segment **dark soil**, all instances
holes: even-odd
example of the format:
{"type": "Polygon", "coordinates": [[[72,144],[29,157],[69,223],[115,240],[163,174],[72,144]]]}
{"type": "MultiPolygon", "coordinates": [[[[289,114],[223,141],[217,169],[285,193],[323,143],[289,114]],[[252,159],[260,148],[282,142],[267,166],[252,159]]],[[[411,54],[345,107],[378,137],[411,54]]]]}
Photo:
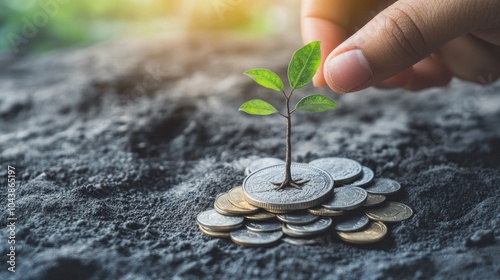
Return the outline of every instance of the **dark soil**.
{"type": "Polygon", "coordinates": [[[353,246],[340,241],[333,235],[324,246],[299,247],[284,243],[271,248],[246,248],[225,240],[208,238],[197,230],[195,218],[199,212],[211,208],[215,195],[242,183],[244,166],[259,156],[285,157],[285,124],[281,118],[249,116],[237,111],[240,104],[252,98],[263,98],[278,106],[283,103],[281,95],[261,88],[241,73],[248,68],[259,67],[271,68],[284,76],[291,53],[300,45],[297,38],[275,38],[270,42],[262,42],[254,38],[238,39],[197,37],[193,38],[126,40],[87,48],[61,51],[18,59],[3,57],[0,72],[0,173],[4,179],[0,193],[6,209],[7,193],[7,165],[15,166],[17,174],[16,273],[7,272],[6,255],[8,251],[5,210],[0,251],[3,266],[0,278],[41,279],[325,279],[499,279],[500,273],[500,83],[485,87],[456,80],[448,87],[428,90],[418,94],[370,89],[356,94],[340,95],[308,86],[296,94],[297,99],[308,93],[325,93],[341,104],[341,109],[321,114],[295,114],[293,132],[293,161],[305,162],[326,156],[345,156],[359,161],[375,171],[377,177],[388,177],[400,182],[405,191],[395,199],[411,206],[416,213],[410,220],[390,226],[390,235],[381,243],[369,246],[353,246]]]}

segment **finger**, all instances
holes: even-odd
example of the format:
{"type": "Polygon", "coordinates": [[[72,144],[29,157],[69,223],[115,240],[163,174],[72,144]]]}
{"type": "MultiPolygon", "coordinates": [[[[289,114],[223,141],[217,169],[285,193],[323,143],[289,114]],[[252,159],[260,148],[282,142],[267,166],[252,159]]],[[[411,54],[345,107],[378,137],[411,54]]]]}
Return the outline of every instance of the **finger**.
{"type": "Polygon", "coordinates": [[[341,0],[303,0],[301,10],[301,23],[302,37],[304,44],[314,41],[321,41],[321,49],[322,59],[320,67],[313,79],[314,85],[320,87],[326,86],[326,82],[323,74],[324,62],[327,56],[341,43],[347,38],[346,31],[349,19],[349,12],[350,8],[349,1],[341,0]]]}
{"type": "Polygon", "coordinates": [[[445,86],[452,80],[452,74],[448,68],[441,62],[431,57],[428,57],[409,68],[382,82],[382,86],[393,88],[400,87],[412,91],[416,91],[432,87],[445,86]]]}
{"type": "Polygon", "coordinates": [[[440,59],[446,64],[453,74],[462,79],[477,83],[481,82],[479,77],[488,77],[491,75],[493,81],[497,79],[500,75],[500,47],[485,42],[471,35],[463,36],[451,41],[442,47],[437,53],[440,59]]]}
{"type": "Polygon", "coordinates": [[[349,22],[348,30],[347,34],[350,36],[360,29],[368,22],[379,13],[384,10],[394,2],[397,0],[349,0],[351,8],[351,12],[349,22]]]}
{"type": "Polygon", "coordinates": [[[484,1],[479,3],[463,1],[448,0],[436,1],[414,0],[400,0],[395,3],[379,14],[362,28],[333,51],[326,60],[324,75],[329,86],[336,91],[343,92],[357,91],[380,82],[408,68],[428,56],[435,50],[450,40],[483,26],[491,24],[491,18],[498,16],[491,14],[491,9],[499,10],[500,1],[484,1]]]}

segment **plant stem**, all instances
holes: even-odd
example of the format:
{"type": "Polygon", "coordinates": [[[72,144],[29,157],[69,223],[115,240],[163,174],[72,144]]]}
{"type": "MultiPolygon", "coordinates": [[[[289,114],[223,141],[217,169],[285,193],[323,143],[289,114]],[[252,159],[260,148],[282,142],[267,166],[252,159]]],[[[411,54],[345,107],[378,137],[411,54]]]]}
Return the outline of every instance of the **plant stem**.
{"type": "Polygon", "coordinates": [[[285,93],[286,114],[280,114],[287,119],[286,142],[285,177],[283,182],[270,182],[274,185],[278,187],[274,190],[280,190],[289,187],[300,189],[305,184],[310,181],[308,180],[297,179],[297,181],[294,181],[291,174],[291,164],[292,160],[291,155],[291,120],[292,114],[295,110],[290,111],[290,101],[293,91],[293,89],[288,96],[285,93]]]}
{"type": "Polygon", "coordinates": [[[286,100],[287,123],[286,138],[286,157],[285,162],[286,160],[285,173],[285,182],[290,182],[292,181],[291,170],[291,115],[289,103],[290,101],[291,93],[286,100]]]}

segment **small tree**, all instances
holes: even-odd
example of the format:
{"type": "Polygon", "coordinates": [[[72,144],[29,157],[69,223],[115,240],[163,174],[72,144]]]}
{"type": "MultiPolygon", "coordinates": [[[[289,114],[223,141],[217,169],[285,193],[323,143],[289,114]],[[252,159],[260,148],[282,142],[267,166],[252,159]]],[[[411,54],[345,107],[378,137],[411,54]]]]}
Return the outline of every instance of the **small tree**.
{"type": "Polygon", "coordinates": [[[287,187],[300,188],[307,182],[300,179],[294,180],[291,174],[291,116],[297,110],[309,112],[322,112],[334,109],[338,107],[336,103],[330,99],[324,96],[316,94],[305,97],[296,104],[295,108],[291,110],[290,105],[290,100],[294,91],[305,86],[311,81],[319,66],[321,61],[320,42],[314,41],[295,51],[288,67],[288,78],[291,90],[288,95],[284,89],[284,85],[280,77],[275,73],[267,69],[258,68],[249,70],[243,73],[250,77],[257,83],[263,87],[282,92],[285,99],[285,112],[281,113],[272,105],[260,99],[254,99],[246,102],[240,106],[239,110],[252,115],[265,115],[278,114],[285,118],[287,122],[286,131],[286,143],[285,178],[283,182],[271,182],[277,186],[276,191],[287,187]]]}

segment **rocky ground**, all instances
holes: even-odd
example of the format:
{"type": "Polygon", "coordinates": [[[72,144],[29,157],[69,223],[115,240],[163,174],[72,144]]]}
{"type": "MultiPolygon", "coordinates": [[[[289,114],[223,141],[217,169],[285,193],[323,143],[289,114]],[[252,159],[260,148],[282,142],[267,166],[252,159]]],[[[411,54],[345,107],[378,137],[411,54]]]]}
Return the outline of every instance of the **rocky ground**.
{"type": "MultiPolygon", "coordinates": [[[[239,105],[250,98],[262,98],[281,105],[281,96],[256,85],[241,72],[252,67],[267,67],[285,75],[288,59],[299,44],[298,38],[274,38],[266,42],[252,38],[194,37],[118,41],[102,45],[19,58],[1,57],[0,82],[0,154],[2,185],[0,193],[6,209],[7,193],[7,165],[16,167],[16,273],[7,272],[8,230],[1,230],[2,279],[98,279],[223,279],[227,278],[252,279],[499,279],[500,273],[500,83],[485,87],[454,80],[449,87],[429,90],[417,94],[372,89],[342,96],[308,87],[297,93],[297,98],[311,92],[328,94],[342,106],[338,110],[321,114],[296,114],[293,137],[294,161],[305,162],[325,156],[346,156],[372,168],[378,177],[393,178],[402,184],[404,191],[397,199],[415,209],[414,218],[390,227],[390,234],[382,243],[369,246],[356,246],[343,243],[333,235],[323,246],[299,247],[284,243],[271,248],[246,248],[225,240],[208,238],[198,231],[195,219],[198,212],[211,208],[216,195],[242,183],[244,166],[259,156],[284,157],[284,122],[279,118],[249,116],[237,111],[239,105]]],[[[7,215],[5,210],[2,220],[5,229],[7,215]]]]}

